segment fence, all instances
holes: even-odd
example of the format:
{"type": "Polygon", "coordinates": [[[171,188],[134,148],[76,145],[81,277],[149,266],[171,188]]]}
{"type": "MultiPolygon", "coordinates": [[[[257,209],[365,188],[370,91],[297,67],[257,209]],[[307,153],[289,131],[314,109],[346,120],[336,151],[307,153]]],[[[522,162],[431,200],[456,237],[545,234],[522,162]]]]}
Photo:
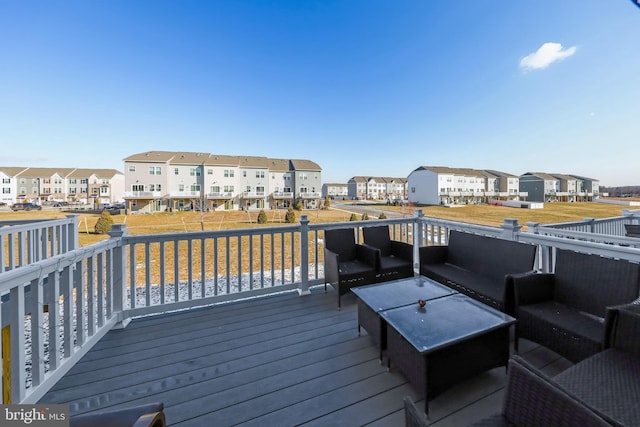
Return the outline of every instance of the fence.
{"type": "Polygon", "coordinates": [[[640,250],[634,247],[632,238],[613,237],[618,243],[610,244],[592,240],[540,233],[541,227],[532,227],[524,233],[516,219],[505,219],[500,228],[424,217],[419,210],[413,218],[319,224],[311,224],[304,214],[299,224],[274,227],[183,233],[129,236],[125,225],[114,225],[110,239],[87,247],[71,249],[53,256],[26,258],[19,268],[12,268],[0,274],[0,293],[3,299],[0,309],[3,331],[0,349],[3,353],[3,403],[36,403],[109,329],[125,327],[132,317],[219,303],[226,301],[297,289],[301,295],[307,294],[311,286],[324,283],[323,258],[324,231],[331,228],[354,227],[360,240],[362,227],[387,224],[393,239],[414,243],[414,270],[419,268],[418,246],[446,244],[450,229],[531,243],[538,246],[538,269],[552,272],[555,248],[570,249],[640,262],[640,250]]]}

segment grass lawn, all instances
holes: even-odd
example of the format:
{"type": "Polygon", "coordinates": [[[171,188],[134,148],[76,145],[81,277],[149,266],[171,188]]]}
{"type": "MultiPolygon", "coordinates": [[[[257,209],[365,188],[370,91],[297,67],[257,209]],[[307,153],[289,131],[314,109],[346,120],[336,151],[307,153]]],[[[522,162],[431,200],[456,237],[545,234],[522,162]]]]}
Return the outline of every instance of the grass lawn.
{"type": "MultiPolygon", "coordinates": [[[[505,218],[516,218],[523,227],[529,222],[537,222],[543,224],[573,221],[588,218],[604,218],[622,215],[623,206],[586,202],[584,203],[546,203],[544,209],[520,209],[501,206],[475,205],[453,208],[437,206],[426,206],[417,208],[412,206],[399,207],[367,204],[368,207],[375,207],[381,210],[398,212],[408,216],[413,215],[416,209],[421,209],[425,216],[493,226],[500,226],[505,218]]],[[[126,223],[130,234],[148,234],[243,228],[261,226],[257,221],[258,212],[234,211],[219,211],[202,214],[195,212],[182,212],[128,215],[113,215],[114,223],[126,223]]],[[[93,231],[99,215],[91,214],[79,214],[79,243],[83,246],[108,238],[108,235],[96,235],[93,231]]],[[[306,214],[312,223],[349,221],[350,215],[347,211],[330,210],[304,210],[302,214],[306,214]]],[[[5,220],[33,218],[60,218],[68,214],[58,210],[50,210],[23,212],[8,211],[0,211],[0,221],[5,220]]],[[[284,225],[285,210],[266,210],[268,222],[265,226],[284,225]]],[[[297,220],[302,213],[296,212],[297,220]]]]}

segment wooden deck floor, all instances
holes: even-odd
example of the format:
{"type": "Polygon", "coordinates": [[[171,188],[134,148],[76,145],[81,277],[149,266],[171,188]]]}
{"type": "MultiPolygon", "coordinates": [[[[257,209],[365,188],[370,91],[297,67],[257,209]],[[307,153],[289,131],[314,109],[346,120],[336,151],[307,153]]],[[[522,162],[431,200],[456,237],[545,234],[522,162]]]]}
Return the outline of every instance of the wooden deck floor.
{"type": "MultiPolygon", "coordinates": [[[[133,320],[126,329],[111,331],[42,399],[40,403],[69,403],[72,415],[156,401],[164,402],[168,425],[174,426],[229,426],[233,425],[286,426],[302,425],[309,426],[404,426],[402,398],[408,394],[422,404],[422,399],[399,371],[380,365],[377,350],[366,335],[358,336],[355,298],[351,295],[343,298],[343,308],[338,312],[336,293],[318,291],[304,297],[293,293],[133,320]]],[[[506,377],[505,368],[497,368],[471,379],[449,390],[430,402],[430,423],[434,426],[462,426],[499,410],[506,377]]],[[[523,341],[520,352],[528,360],[551,375],[565,369],[571,364],[544,348],[523,341]]]]}

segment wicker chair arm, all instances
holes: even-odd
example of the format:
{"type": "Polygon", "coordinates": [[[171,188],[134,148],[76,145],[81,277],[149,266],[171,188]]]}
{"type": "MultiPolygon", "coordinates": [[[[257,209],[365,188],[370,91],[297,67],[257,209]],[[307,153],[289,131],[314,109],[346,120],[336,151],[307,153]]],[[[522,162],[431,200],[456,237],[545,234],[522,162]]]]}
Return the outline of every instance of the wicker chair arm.
{"type": "Polygon", "coordinates": [[[448,246],[425,246],[419,248],[420,264],[439,264],[447,262],[448,246]]]}
{"type": "Polygon", "coordinates": [[[376,269],[379,264],[380,254],[380,250],[371,246],[363,244],[356,244],[356,258],[360,261],[376,269]]]}
{"type": "Polygon", "coordinates": [[[512,275],[513,288],[515,307],[519,306],[537,303],[553,299],[554,275],[550,273],[530,273],[526,274],[520,274],[512,275]]]}
{"type": "Polygon", "coordinates": [[[392,240],[391,243],[391,253],[395,256],[411,262],[413,261],[413,245],[408,243],[392,240]]]}
{"type": "Polygon", "coordinates": [[[630,353],[640,359],[640,340],[637,339],[640,335],[640,304],[635,303],[608,308],[605,320],[605,348],[613,348],[630,353]]]}

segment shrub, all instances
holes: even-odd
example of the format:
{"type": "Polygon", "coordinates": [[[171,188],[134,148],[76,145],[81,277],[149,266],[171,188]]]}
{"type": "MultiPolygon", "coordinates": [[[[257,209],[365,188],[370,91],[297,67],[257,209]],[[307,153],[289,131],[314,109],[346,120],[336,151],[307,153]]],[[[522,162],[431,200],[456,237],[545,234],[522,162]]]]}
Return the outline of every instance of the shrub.
{"type": "Polygon", "coordinates": [[[104,234],[112,230],[112,225],[114,222],[112,217],[110,213],[105,210],[101,214],[96,223],[95,228],[95,233],[100,234],[104,234]]]}
{"type": "Polygon", "coordinates": [[[302,201],[298,201],[295,206],[295,209],[299,211],[301,211],[303,209],[303,205],[302,201]]]}
{"type": "Polygon", "coordinates": [[[352,213],[350,217],[349,221],[358,221],[358,218],[356,214],[354,213],[352,213]]]}
{"type": "Polygon", "coordinates": [[[365,213],[367,212],[363,213],[361,219],[364,220],[369,220],[369,217],[367,213],[365,213]]]}
{"type": "Polygon", "coordinates": [[[292,206],[289,206],[289,207],[285,216],[285,223],[295,223],[296,221],[296,215],[294,211],[292,206]]]}
{"type": "Polygon", "coordinates": [[[383,211],[379,216],[378,219],[387,219],[387,217],[383,211]]]}
{"type": "Polygon", "coordinates": [[[261,209],[258,215],[257,222],[260,224],[266,224],[267,222],[267,216],[264,210],[262,209],[261,209]]]}
{"type": "Polygon", "coordinates": [[[328,196],[326,196],[324,200],[324,209],[328,209],[330,206],[330,201],[328,196]]]}

